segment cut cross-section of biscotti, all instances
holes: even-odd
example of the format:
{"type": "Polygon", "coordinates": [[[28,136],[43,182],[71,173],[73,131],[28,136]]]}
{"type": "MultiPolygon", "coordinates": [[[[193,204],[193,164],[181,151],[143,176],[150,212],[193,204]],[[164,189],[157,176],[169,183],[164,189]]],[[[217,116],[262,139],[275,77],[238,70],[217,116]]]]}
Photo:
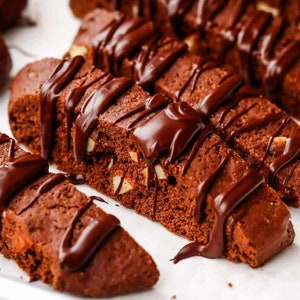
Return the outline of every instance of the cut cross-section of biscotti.
{"type": "Polygon", "coordinates": [[[159,222],[169,230],[196,242],[187,246],[176,256],[175,261],[193,255],[200,255],[208,257],[225,257],[233,261],[242,261],[256,268],[292,243],[294,235],[288,210],[274,191],[265,184],[262,176],[250,168],[241,157],[228,147],[204,120],[198,112],[185,102],[173,102],[161,94],[151,96],[126,78],[116,78],[86,63],[80,55],[68,60],[46,59],[28,65],[21,70],[14,80],[9,107],[9,115],[11,128],[16,138],[27,145],[35,152],[40,152],[52,159],[58,167],[69,173],[84,175],[88,184],[141,214],[159,222]]]}
{"type": "Polygon", "coordinates": [[[152,92],[161,92],[177,101],[184,101],[209,118],[210,122],[229,144],[236,151],[247,161],[249,165],[261,172],[269,184],[275,188],[283,200],[294,206],[300,206],[300,188],[298,183],[300,179],[300,166],[299,162],[300,146],[300,128],[288,115],[257,92],[243,85],[241,77],[231,69],[218,67],[213,63],[193,54],[187,52],[184,44],[170,37],[166,37],[156,33],[154,26],[151,22],[141,18],[128,19],[124,14],[97,9],[88,15],[83,21],[69,54],[79,53],[105,70],[112,72],[117,76],[126,76],[135,80],[138,84],[152,92]],[[145,41],[149,33],[149,28],[152,28],[152,36],[145,41]],[[146,31],[147,35],[141,33],[146,31]]]}
{"type": "MultiPolygon", "coordinates": [[[[165,0],[149,1],[138,1],[134,0],[124,1],[92,0],[87,7],[85,1],[79,0],[71,0],[71,5],[77,12],[93,7],[102,7],[109,10],[116,9],[132,16],[141,16],[152,19],[163,32],[176,32],[181,39],[185,39],[192,50],[211,58],[221,63],[225,63],[233,66],[242,73],[247,82],[259,87],[265,95],[281,106],[293,116],[300,118],[300,112],[299,97],[300,85],[299,81],[300,63],[298,51],[300,44],[300,31],[298,26],[288,22],[285,18],[265,9],[261,6],[256,6],[255,1],[235,0],[226,1],[220,0],[211,1],[205,0],[169,1],[165,0]]],[[[284,1],[296,3],[294,10],[289,15],[295,14],[298,19],[300,14],[298,1],[284,1]]]]}
{"type": "Polygon", "coordinates": [[[39,156],[25,152],[15,144],[14,140],[3,134],[0,134],[0,208],[1,215],[0,248],[1,253],[8,258],[14,259],[21,268],[29,275],[31,280],[40,280],[51,285],[55,289],[82,296],[97,297],[107,297],[139,291],[152,287],[158,279],[159,273],[154,262],[149,254],[135,242],[121,226],[119,220],[112,215],[107,214],[92,202],[92,199],[80,192],[66,179],[65,175],[48,173],[48,162],[39,156]]]}

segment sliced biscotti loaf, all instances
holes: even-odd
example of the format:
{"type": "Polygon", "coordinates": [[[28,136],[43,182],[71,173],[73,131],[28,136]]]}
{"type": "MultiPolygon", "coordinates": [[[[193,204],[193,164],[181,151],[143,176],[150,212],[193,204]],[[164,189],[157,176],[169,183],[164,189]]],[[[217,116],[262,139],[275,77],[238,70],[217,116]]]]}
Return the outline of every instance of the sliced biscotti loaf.
{"type": "MultiPolygon", "coordinates": [[[[165,32],[175,32],[181,39],[185,39],[192,50],[221,63],[225,63],[233,66],[243,75],[247,82],[259,87],[264,94],[295,117],[300,118],[299,94],[300,86],[299,80],[300,64],[298,51],[300,43],[300,31],[297,25],[290,23],[283,17],[267,12],[256,6],[255,1],[237,0],[211,2],[207,0],[173,1],[162,0],[152,1],[116,1],[98,0],[92,2],[95,7],[102,7],[109,10],[117,9],[131,16],[142,16],[153,20],[157,26],[165,32]]],[[[76,11],[80,11],[80,7],[86,7],[85,1],[77,0],[72,0],[71,5],[76,11]]],[[[296,7],[292,13],[300,14],[296,7]]]]}
{"type": "Polygon", "coordinates": [[[4,134],[0,134],[0,200],[1,214],[0,249],[2,254],[15,260],[22,269],[29,274],[31,280],[40,280],[51,285],[55,289],[82,296],[97,297],[106,297],[124,294],[138,291],[152,287],[158,279],[159,275],[157,268],[150,255],[134,241],[125,230],[121,227],[118,219],[112,215],[107,214],[93,203],[92,199],[77,190],[66,178],[63,174],[53,174],[48,172],[48,162],[39,156],[24,151],[16,145],[13,140],[4,134]]]}
{"type": "Polygon", "coordinates": [[[134,79],[137,83],[152,92],[162,92],[176,101],[185,101],[208,118],[213,126],[242,157],[254,168],[260,171],[270,185],[274,187],[285,201],[294,206],[300,206],[300,188],[298,184],[300,177],[299,155],[300,151],[300,128],[288,115],[257,92],[244,85],[242,77],[229,68],[220,68],[213,63],[191,53],[187,53],[185,45],[173,38],[164,36],[156,33],[153,23],[140,18],[128,19],[124,14],[108,12],[104,10],[96,9],[85,18],[68,55],[79,52],[105,70],[134,79]],[[145,41],[145,31],[148,35],[152,27],[152,36],[145,41]]]}
{"type": "Polygon", "coordinates": [[[180,252],[175,261],[191,255],[202,255],[208,257],[226,257],[231,260],[244,262],[253,267],[259,266],[292,242],[294,234],[288,210],[274,191],[265,184],[262,176],[248,167],[244,160],[227,146],[213,130],[191,106],[184,102],[172,103],[170,99],[160,94],[151,96],[126,78],[116,78],[84,62],[82,57],[78,56],[68,60],[47,59],[30,64],[21,70],[14,80],[9,107],[9,114],[11,129],[18,140],[24,143],[36,152],[41,152],[55,162],[57,166],[68,173],[84,175],[88,184],[141,214],[159,222],[171,231],[195,241],[180,252]]]}

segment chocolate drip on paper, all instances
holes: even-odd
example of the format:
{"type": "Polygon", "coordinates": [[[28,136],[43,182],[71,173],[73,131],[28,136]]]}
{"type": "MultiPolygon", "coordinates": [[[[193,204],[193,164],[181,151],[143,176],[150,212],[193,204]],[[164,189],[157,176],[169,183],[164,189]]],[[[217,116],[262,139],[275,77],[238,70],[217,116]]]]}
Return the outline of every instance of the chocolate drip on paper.
{"type": "Polygon", "coordinates": [[[89,200],[86,204],[77,211],[66,230],[61,242],[59,250],[59,260],[62,268],[68,272],[75,272],[80,270],[84,267],[100,245],[104,243],[106,238],[117,228],[121,225],[118,219],[112,215],[108,214],[104,214],[98,219],[90,218],[90,222],[88,226],[84,228],[79,237],[72,245],[72,238],[74,230],[76,224],[91,204],[93,200],[89,200]]]}
{"type": "Polygon", "coordinates": [[[54,132],[55,126],[55,119],[56,103],[60,93],[72,80],[84,62],[84,58],[81,56],[77,56],[69,60],[62,60],[60,64],[56,68],[54,72],[48,80],[43,84],[41,88],[40,103],[40,119],[41,125],[40,129],[41,149],[42,156],[47,159],[49,158],[53,141],[54,132]]]}
{"type": "Polygon", "coordinates": [[[84,158],[85,152],[87,146],[87,142],[92,130],[95,126],[99,116],[105,112],[132,84],[131,80],[124,77],[120,78],[112,78],[109,74],[106,81],[104,84],[103,84],[92,93],[90,95],[85,101],[82,106],[80,112],[75,121],[75,129],[74,152],[75,158],[77,162],[81,162],[84,158]]]}
{"type": "MultiPolygon", "coordinates": [[[[225,193],[220,194],[215,197],[213,201],[213,205],[212,209],[215,215],[215,219],[208,243],[204,245],[196,242],[191,243],[182,248],[173,260],[176,263],[183,259],[193,256],[201,256],[209,258],[216,258],[223,257],[224,253],[225,231],[226,220],[230,213],[243,201],[251,194],[257,190],[264,182],[263,176],[249,168],[240,180],[231,188],[225,193]]],[[[207,195],[198,195],[199,198],[207,197],[207,195]]],[[[208,189],[203,189],[202,192],[207,194],[208,189]]]]}

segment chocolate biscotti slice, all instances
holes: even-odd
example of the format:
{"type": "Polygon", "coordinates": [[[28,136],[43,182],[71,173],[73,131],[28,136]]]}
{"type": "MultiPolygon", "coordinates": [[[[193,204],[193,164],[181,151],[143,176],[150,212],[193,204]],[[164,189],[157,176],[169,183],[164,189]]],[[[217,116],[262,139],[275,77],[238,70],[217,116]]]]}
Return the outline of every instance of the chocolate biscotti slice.
{"type": "Polygon", "coordinates": [[[9,116],[11,128],[16,138],[27,145],[35,152],[42,152],[45,157],[49,157],[61,169],[70,174],[84,175],[88,184],[130,208],[134,208],[139,213],[160,223],[171,231],[194,241],[188,245],[175,257],[175,261],[193,255],[201,255],[207,257],[225,257],[233,261],[241,261],[256,268],[292,243],[294,235],[288,210],[274,191],[265,184],[262,176],[247,166],[244,160],[227,146],[204,120],[201,115],[185,102],[173,102],[162,94],[151,96],[125,77],[116,78],[84,62],[82,55],[67,60],[46,59],[28,65],[20,71],[14,80],[9,107],[9,116]]]}
{"type": "MultiPolygon", "coordinates": [[[[92,2],[97,3],[97,7],[103,7],[110,10],[117,9],[135,16],[139,15],[151,19],[165,32],[170,32],[170,28],[189,43],[192,49],[200,54],[216,61],[220,64],[226,63],[235,67],[249,83],[261,89],[264,95],[283,108],[291,115],[300,118],[299,94],[300,90],[299,76],[300,68],[299,52],[300,42],[300,31],[298,27],[292,25],[280,16],[274,16],[269,12],[258,10],[255,1],[239,0],[224,1],[220,0],[212,1],[208,0],[172,1],[163,0],[151,1],[114,1],[101,0],[92,2]]],[[[70,3],[77,10],[86,5],[84,1],[74,0],[70,3]]]]}
{"type": "Polygon", "coordinates": [[[158,279],[159,274],[155,264],[150,255],[136,243],[120,225],[119,221],[115,216],[107,214],[92,202],[93,200],[77,190],[66,178],[64,174],[53,174],[48,172],[48,162],[39,156],[25,152],[15,144],[14,140],[0,133],[0,201],[1,215],[0,248],[1,253],[8,258],[14,259],[21,268],[29,275],[31,280],[40,280],[51,285],[55,289],[81,296],[98,297],[109,297],[138,291],[152,287],[158,279]]]}
{"type": "Polygon", "coordinates": [[[298,183],[300,179],[300,166],[299,162],[300,146],[300,127],[284,112],[254,90],[244,85],[241,76],[229,68],[220,68],[213,63],[193,54],[187,52],[184,44],[172,38],[156,33],[153,23],[142,18],[128,19],[124,14],[108,12],[104,10],[96,9],[85,18],[72,47],[69,54],[80,53],[100,67],[117,75],[127,76],[151,92],[162,92],[176,101],[185,101],[208,118],[213,126],[242,157],[254,168],[260,171],[266,179],[269,185],[273,186],[287,203],[296,207],[300,206],[300,188],[298,183]]]}

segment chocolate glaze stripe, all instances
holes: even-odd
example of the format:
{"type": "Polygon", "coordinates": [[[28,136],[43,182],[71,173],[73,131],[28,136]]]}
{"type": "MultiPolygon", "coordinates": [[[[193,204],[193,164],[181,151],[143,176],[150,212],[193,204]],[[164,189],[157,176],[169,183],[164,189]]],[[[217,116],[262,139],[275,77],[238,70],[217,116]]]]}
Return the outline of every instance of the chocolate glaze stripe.
{"type": "Polygon", "coordinates": [[[119,68],[121,61],[125,58],[130,57],[139,46],[146,40],[154,34],[154,30],[153,23],[141,18],[135,18],[130,20],[126,20],[125,15],[119,14],[116,19],[111,22],[105,29],[97,35],[94,41],[95,49],[95,54],[94,61],[95,65],[101,68],[106,72],[119,73],[119,68]]]}
{"type": "Polygon", "coordinates": [[[76,224],[82,216],[92,203],[92,200],[90,200],[76,212],[67,229],[62,239],[59,250],[59,258],[62,268],[68,272],[74,272],[82,269],[88,262],[91,257],[95,252],[98,247],[105,242],[105,240],[114,230],[120,226],[120,223],[118,219],[112,215],[106,214],[102,215],[100,220],[98,220],[91,218],[90,223],[82,232],[76,242],[72,246],[72,239],[74,228],[76,224]]]}
{"type": "Polygon", "coordinates": [[[12,197],[22,188],[43,174],[48,173],[48,164],[46,160],[38,156],[27,153],[23,155],[16,158],[11,161],[7,162],[0,166],[0,183],[1,181],[0,190],[0,213],[2,213],[5,208],[8,204],[12,197]]]}
{"type": "Polygon", "coordinates": [[[257,190],[264,182],[263,177],[251,169],[248,169],[240,181],[235,184],[228,192],[220,194],[214,198],[214,209],[215,219],[208,243],[204,245],[194,242],[184,246],[174,258],[173,261],[176,263],[181,260],[193,256],[201,256],[209,258],[216,258],[224,256],[224,250],[225,234],[224,229],[227,217],[235,208],[251,194],[257,190]]]}
{"type": "Polygon", "coordinates": [[[136,114],[138,114],[137,115],[134,120],[130,122],[127,126],[126,130],[132,130],[134,125],[140,121],[148,115],[155,112],[156,111],[165,107],[170,103],[171,103],[171,99],[167,97],[162,94],[157,94],[153,96],[151,96],[145,100],[145,102],[141,104],[120,116],[117,120],[114,121],[114,125],[115,124],[119,122],[136,114]]]}
{"type": "Polygon", "coordinates": [[[165,108],[148,120],[141,126],[136,128],[133,132],[133,136],[136,141],[137,145],[148,164],[149,175],[148,178],[153,178],[155,186],[153,201],[154,201],[153,210],[153,216],[156,212],[156,203],[158,188],[158,181],[154,166],[158,159],[167,153],[169,153],[165,160],[166,165],[173,162],[190,149],[192,143],[197,139],[196,148],[192,148],[191,154],[188,158],[186,165],[183,169],[184,170],[194,157],[196,153],[195,149],[198,149],[205,138],[209,134],[206,131],[206,126],[202,119],[202,116],[198,113],[185,102],[178,102],[176,103],[171,103],[165,108]]]}
{"type": "Polygon", "coordinates": [[[85,59],[81,56],[77,56],[69,60],[63,60],[57,67],[54,72],[48,80],[43,84],[41,88],[40,105],[40,118],[41,126],[40,130],[41,144],[41,152],[43,157],[47,159],[49,158],[53,141],[54,130],[55,124],[55,117],[56,103],[60,92],[68,85],[75,75],[83,63],[85,59]]]}
{"type": "Polygon", "coordinates": [[[205,207],[204,207],[207,196],[213,184],[216,180],[217,177],[224,167],[227,162],[229,158],[229,154],[225,157],[224,157],[218,166],[214,171],[212,174],[210,174],[208,178],[200,183],[197,190],[196,204],[195,208],[194,213],[195,220],[199,223],[201,222],[203,214],[205,207]]]}
{"type": "Polygon", "coordinates": [[[213,68],[216,67],[215,63],[210,61],[206,61],[202,58],[200,58],[200,62],[197,64],[193,65],[193,67],[191,71],[191,73],[187,81],[183,84],[181,88],[175,92],[176,99],[179,100],[180,100],[181,97],[186,90],[189,85],[191,84],[191,94],[194,91],[199,77],[203,72],[213,68]]]}
{"type": "MultiPolygon", "coordinates": [[[[71,90],[66,97],[64,109],[65,109],[67,126],[66,132],[67,134],[67,148],[69,151],[70,145],[70,139],[72,123],[74,115],[74,111],[76,107],[80,101],[83,97],[89,87],[90,87],[98,81],[99,81],[105,76],[107,76],[107,74],[103,74],[103,75],[88,83],[86,83],[78,87],[71,90]]],[[[87,76],[87,80],[90,73],[93,72],[94,68],[93,66],[91,71],[87,76]]]]}
{"type": "Polygon", "coordinates": [[[237,43],[237,47],[240,58],[242,69],[242,73],[247,82],[252,82],[251,77],[251,65],[252,52],[262,34],[263,34],[263,30],[270,21],[271,19],[271,14],[261,11],[257,11],[253,16],[253,17],[248,19],[246,24],[244,28],[238,36],[237,43]]]}
{"type": "Polygon", "coordinates": [[[294,138],[286,138],[285,145],[282,155],[281,155],[274,161],[270,164],[269,169],[268,180],[268,184],[272,186],[274,183],[275,176],[283,167],[294,159],[299,156],[300,152],[300,139],[294,138]]]}
{"type": "Polygon", "coordinates": [[[293,63],[297,61],[299,58],[300,39],[291,42],[284,48],[281,51],[278,55],[269,62],[263,79],[264,87],[266,91],[267,95],[271,95],[280,83],[283,77],[287,70],[291,67],[293,63]]]}
{"type": "Polygon", "coordinates": [[[107,110],[125,91],[129,89],[132,84],[131,80],[124,77],[118,78],[113,78],[108,74],[106,82],[97,89],[86,99],[81,108],[80,112],[75,121],[75,129],[74,152],[75,158],[77,162],[81,162],[84,158],[87,143],[89,136],[97,121],[97,118],[107,110]]]}
{"type": "Polygon", "coordinates": [[[159,49],[167,43],[170,43],[174,41],[163,38],[159,35],[151,39],[140,46],[141,50],[138,55],[134,60],[134,78],[137,84],[146,89],[151,88],[157,79],[159,79],[162,74],[172,66],[175,61],[185,53],[187,52],[187,45],[183,43],[179,43],[175,46],[170,49],[161,51],[159,53],[159,49]]]}
{"type": "Polygon", "coordinates": [[[184,175],[187,171],[191,163],[195,157],[199,149],[207,137],[214,132],[213,128],[209,125],[206,125],[199,135],[196,139],[193,145],[189,155],[182,169],[182,175],[184,175]]]}
{"type": "Polygon", "coordinates": [[[39,186],[33,199],[27,204],[18,212],[17,211],[17,215],[19,215],[21,214],[28,209],[37,201],[40,196],[46,193],[52,189],[60,183],[66,179],[66,177],[62,174],[58,173],[60,174],[49,174],[47,179],[39,186]]]}
{"type": "Polygon", "coordinates": [[[201,132],[206,127],[201,115],[192,108],[185,102],[170,103],[165,110],[161,111],[141,126],[136,128],[133,132],[133,134],[138,146],[147,162],[152,165],[165,153],[169,153],[166,159],[166,164],[174,162],[174,160],[178,158],[185,152],[192,142],[201,132]]]}
{"type": "Polygon", "coordinates": [[[219,106],[229,99],[232,94],[242,85],[243,80],[241,76],[237,74],[228,73],[227,75],[223,77],[215,89],[209,94],[201,100],[200,104],[195,106],[195,109],[200,112],[206,116],[212,115],[219,106]]]}
{"type": "Polygon", "coordinates": [[[220,114],[219,126],[221,127],[221,125],[224,121],[224,119],[227,113],[237,105],[240,100],[247,98],[255,97],[259,97],[260,95],[258,91],[251,86],[247,85],[243,85],[242,87],[237,90],[231,98],[230,101],[218,109],[218,113],[220,114]]]}
{"type": "MultiPolygon", "coordinates": [[[[261,128],[269,124],[277,121],[282,117],[282,113],[281,112],[279,113],[270,113],[265,116],[261,119],[256,119],[249,122],[236,129],[231,131],[230,134],[231,139],[236,135],[241,133],[250,131],[256,128],[261,128]]],[[[241,113],[245,113],[248,111],[245,111],[241,113]]]]}
{"type": "MultiPolygon", "coordinates": [[[[235,112],[235,114],[226,122],[220,125],[222,129],[223,130],[224,130],[229,127],[232,123],[237,120],[242,116],[246,114],[250,111],[259,104],[257,103],[253,103],[247,108],[240,112],[235,112]]],[[[234,137],[235,134],[232,134],[231,137],[234,137]]]]}

